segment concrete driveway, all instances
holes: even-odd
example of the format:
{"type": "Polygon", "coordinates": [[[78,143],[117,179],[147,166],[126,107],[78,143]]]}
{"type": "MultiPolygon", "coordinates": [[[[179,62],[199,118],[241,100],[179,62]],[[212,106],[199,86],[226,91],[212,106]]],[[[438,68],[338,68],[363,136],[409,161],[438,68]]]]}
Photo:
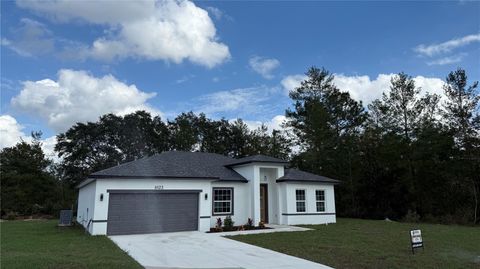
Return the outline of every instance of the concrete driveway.
{"type": "Polygon", "coordinates": [[[183,268],[231,268],[260,269],[274,268],[283,269],[324,269],[330,267],[270,250],[243,243],[212,234],[197,232],[190,232],[164,233],[154,234],[109,236],[113,241],[143,266],[150,269],[183,268]]]}

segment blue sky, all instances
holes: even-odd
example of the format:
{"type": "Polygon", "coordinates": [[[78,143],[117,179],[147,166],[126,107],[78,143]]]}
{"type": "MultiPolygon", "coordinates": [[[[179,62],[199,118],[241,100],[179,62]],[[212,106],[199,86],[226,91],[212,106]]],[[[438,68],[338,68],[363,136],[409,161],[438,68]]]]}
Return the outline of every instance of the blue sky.
{"type": "Polygon", "coordinates": [[[455,1],[443,2],[313,2],[234,1],[164,2],[77,2],[73,4],[60,1],[52,1],[40,4],[34,1],[1,2],[1,86],[2,146],[8,145],[34,130],[42,130],[46,139],[66,130],[75,121],[95,120],[104,113],[111,112],[119,114],[141,108],[170,119],[182,111],[206,112],[209,117],[230,119],[243,118],[253,126],[263,122],[273,128],[279,125],[285,109],[290,103],[286,92],[302,79],[302,74],[312,65],[323,66],[337,75],[336,84],[366,104],[388,89],[388,81],[392,74],[403,71],[416,78],[417,84],[428,91],[441,93],[441,81],[450,71],[460,67],[467,69],[471,81],[480,79],[480,2],[455,1]]]}

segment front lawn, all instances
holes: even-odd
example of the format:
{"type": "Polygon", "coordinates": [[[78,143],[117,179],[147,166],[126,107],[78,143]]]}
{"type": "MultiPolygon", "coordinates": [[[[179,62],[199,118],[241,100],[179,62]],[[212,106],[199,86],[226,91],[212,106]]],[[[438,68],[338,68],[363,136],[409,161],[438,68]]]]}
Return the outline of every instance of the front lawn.
{"type": "Polygon", "coordinates": [[[337,224],[304,226],[315,229],[314,231],[277,233],[233,236],[229,238],[310,260],[337,268],[480,268],[480,227],[471,227],[425,224],[413,224],[370,220],[350,219],[337,219],[337,224]],[[409,230],[413,228],[421,229],[425,246],[424,251],[418,250],[414,256],[411,252],[409,230]]]}
{"type": "Polygon", "coordinates": [[[1,249],[0,267],[3,268],[142,268],[138,263],[120,249],[111,241],[106,236],[92,236],[86,235],[83,229],[79,227],[56,227],[57,221],[7,221],[0,223],[1,229],[0,245],[1,249]]]}

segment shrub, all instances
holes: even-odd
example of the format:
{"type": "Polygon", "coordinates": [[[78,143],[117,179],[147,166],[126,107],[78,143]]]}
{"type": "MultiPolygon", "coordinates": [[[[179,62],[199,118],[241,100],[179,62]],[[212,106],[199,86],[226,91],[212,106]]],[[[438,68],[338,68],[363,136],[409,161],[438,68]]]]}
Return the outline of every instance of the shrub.
{"type": "Polygon", "coordinates": [[[219,232],[223,231],[222,226],[222,220],[221,218],[217,218],[216,223],[215,229],[218,233],[219,232]]]}
{"type": "Polygon", "coordinates": [[[260,221],[258,226],[260,227],[258,228],[263,228],[261,229],[265,228],[265,226],[264,222],[260,221]]]}
{"type": "Polygon", "coordinates": [[[234,226],[234,222],[231,218],[230,216],[227,216],[224,221],[224,229],[225,231],[229,231],[233,230],[234,226]]]}
{"type": "Polygon", "coordinates": [[[15,220],[17,218],[18,214],[15,212],[9,212],[5,215],[5,219],[10,220],[15,220]]]}
{"type": "Polygon", "coordinates": [[[403,221],[403,222],[416,223],[420,221],[420,215],[418,215],[416,211],[408,210],[408,213],[404,216],[403,221]]]}
{"type": "Polygon", "coordinates": [[[248,218],[246,225],[245,223],[245,228],[248,229],[253,229],[254,227],[254,223],[252,219],[250,218],[248,218]]]}

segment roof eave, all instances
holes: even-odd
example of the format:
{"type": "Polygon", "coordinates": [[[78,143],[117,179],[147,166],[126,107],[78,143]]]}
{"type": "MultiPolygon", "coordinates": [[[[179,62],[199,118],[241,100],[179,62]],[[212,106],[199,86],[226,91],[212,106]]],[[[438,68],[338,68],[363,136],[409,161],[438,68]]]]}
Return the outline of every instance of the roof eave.
{"type": "Polygon", "coordinates": [[[106,178],[113,178],[134,179],[139,179],[152,178],[156,179],[159,178],[163,179],[167,178],[178,179],[208,179],[212,180],[219,179],[218,177],[209,177],[189,176],[171,176],[165,175],[159,176],[147,175],[143,176],[133,175],[90,175],[91,178],[99,179],[106,178]]]}
{"type": "Polygon", "coordinates": [[[284,182],[296,182],[313,183],[331,184],[332,184],[336,185],[341,183],[341,181],[335,180],[336,181],[321,180],[317,180],[299,179],[278,179],[275,181],[279,183],[284,182]]]}
{"type": "Polygon", "coordinates": [[[232,163],[224,165],[226,167],[231,167],[245,164],[254,163],[264,163],[281,164],[288,164],[288,162],[286,161],[243,161],[245,162],[240,162],[232,163]]]}

